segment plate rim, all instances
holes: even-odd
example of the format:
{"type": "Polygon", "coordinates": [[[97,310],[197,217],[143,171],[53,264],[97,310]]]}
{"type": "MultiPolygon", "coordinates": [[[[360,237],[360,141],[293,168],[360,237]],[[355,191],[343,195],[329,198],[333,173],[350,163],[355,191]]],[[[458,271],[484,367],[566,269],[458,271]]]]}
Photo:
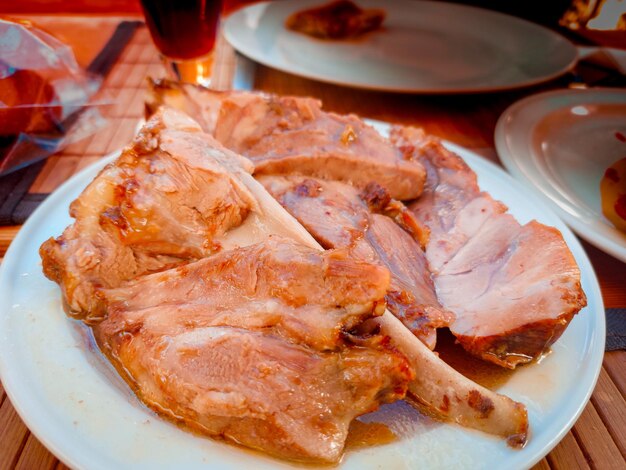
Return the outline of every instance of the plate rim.
{"type": "MultiPolygon", "coordinates": [[[[99,160],[94,162],[77,172],[59,186],[37,207],[22,226],[8,248],[0,265],[0,316],[5,314],[3,309],[5,305],[2,299],[8,298],[2,294],[7,283],[4,279],[13,264],[13,251],[18,252],[27,234],[36,226],[39,219],[45,216],[45,210],[74,186],[81,183],[83,178],[97,168],[102,169],[121,154],[122,148],[109,153],[99,160]]],[[[10,368],[2,353],[0,355],[0,377],[4,390],[13,407],[30,432],[43,444],[45,448],[68,467],[77,469],[84,468],[81,461],[65,450],[61,444],[57,443],[55,439],[42,431],[41,427],[36,424],[37,418],[26,410],[27,406],[26,400],[18,398],[13,388],[13,381],[19,375],[12,376],[6,372],[10,368]]],[[[93,468],[100,469],[107,468],[96,463],[93,468]]],[[[3,322],[0,317],[0,333],[2,333],[3,322]]],[[[0,341],[0,353],[2,352],[4,346],[0,341]]]]}
{"type": "MultiPolygon", "coordinates": [[[[582,392],[583,399],[575,405],[575,412],[569,416],[558,433],[552,436],[531,454],[522,459],[516,453],[516,460],[523,460],[510,467],[522,469],[535,464],[555,447],[576,422],[589,401],[598,379],[604,354],[604,305],[597,276],[583,247],[572,233],[543,201],[530,193],[530,199],[535,199],[543,211],[554,216],[561,226],[557,228],[562,232],[582,271],[588,273],[588,281],[591,292],[587,292],[588,297],[592,297],[597,303],[597,312],[587,311],[587,316],[598,313],[594,323],[591,317],[588,321],[593,326],[592,337],[600,340],[597,348],[589,348],[589,361],[592,366],[586,372],[593,375],[582,392]]],[[[84,466],[84,458],[77,457],[78,452],[72,452],[72,448],[67,449],[60,438],[46,434],[38,422],[38,416],[28,412],[26,400],[16,396],[14,382],[20,382],[20,373],[7,373],[10,368],[4,354],[0,354],[0,377],[3,382],[6,393],[18,414],[32,433],[59,459],[73,468],[106,468],[106,465],[91,461],[89,466],[84,466]]],[[[36,227],[39,219],[44,217],[48,205],[54,205],[59,198],[63,199],[66,191],[70,191],[78,184],[88,183],[83,181],[85,175],[102,168],[118,155],[120,151],[115,151],[98,161],[93,163],[71,177],[52,193],[50,197],[40,205],[18,233],[6,254],[3,262],[0,266],[0,294],[6,290],[7,282],[4,278],[14,265],[29,233],[36,227]]],[[[515,180],[500,167],[469,149],[444,141],[445,145],[454,152],[460,153],[465,161],[470,160],[470,165],[477,165],[508,180],[520,190],[524,189],[520,182],[515,180]]],[[[0,295],[0,312],[5,305],[1,299],[9,297],[0,295]]],[[[0,317],[0,334],[3,329],[3,323],[0,317]]],[[[0,353],[4,347],[0,342],[0,353]]]]}
{"type": "MultiPolygon", "coordinates": [[[[626,98],[626,89],[620,89],[601,87],[584,89],[565,89],[553,90],[531,95],[512,104],[502,113],[497,122],[494,133],[494,140],[497,153],[503,165],[510,174],[527,188],[536,190],[543,201],[578,235],[597,248],[626,264],[626,245],[621,245],[610,239],[602,233],[590,229],[589,225],[581,221],[564,209],[532,179],[527,175],[520,163],[520,159],[513,156],[516,152],[509,145],[507,137],[511,131],[509,123],[513,121],[513,117],[526,108],[542,102],[548,103],[555,98],[562,98],[568,101],[548,110],[549,113],[555,109],[574,105],[577,98],[586,95],[594,95],[599,97],[604,94],[617,94],[626,98]]],[[[533,128],[522,130],[531,137],[533,128]]],[[[529,162],[532,152],[524,155],[529,162]]],[[[540,181],[545,181],[542,177],[540,181]]]]}
{"type": "MultiPolygon", "coordinates": [[[[279,3],[275,0],[265,0],[242,8],[234,12],[225,19],[223,26],[223,34],[229,44],[238,52],[253,61],[274,69],[300,77],[338,86],[363,90],[387,92],[397,94],[413,94],[438,95],[495,93],[505,91],[527,88],[550,81],[562,76],[572,70],[581,58],[577,47],[563,35],[544,26],[530,21],[500,12],[471,5],[452,3],[445,4],[449,7],[484,12],[505,18],[505,21],[524,23],[543,31],[560,41],[563,48],[568,48],[572,56],[569,63],[558,70],[544,76],[499,86],[438,88],[416,87],[402,87],[357,83],[350,83],[346,81],[334,79],[323,74],[309,73],[302,72],[277,63],[266,57],[258,54],[252,53],[243,42],[237,39],[237,35],[232,31],[233,23],[245,14],[246,10],[279,3]]],[[[441,5],[440,2],[429,0],[417,0],[421,3],[437,5],[441,5]]],[[[309,4],[312,0],[291,0],[292,5],[296,1],[309,4]]]]}

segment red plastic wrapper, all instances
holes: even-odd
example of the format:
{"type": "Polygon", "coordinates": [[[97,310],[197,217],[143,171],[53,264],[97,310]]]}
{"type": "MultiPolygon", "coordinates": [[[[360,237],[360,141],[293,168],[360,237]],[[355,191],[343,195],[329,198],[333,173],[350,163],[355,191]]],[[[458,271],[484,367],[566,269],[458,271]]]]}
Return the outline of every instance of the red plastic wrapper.
{"type": "Polygon", "coordinates": [[[100,112],[102,107],[108,103],[105,99],[94,102],[93,97],[101,85],[101,78],[87,73],[79,67],[71,49],[57,39],[27,22],[0,19],[0,176],[47,157],[73,142],[89,136],[105,125],[106,121],[100,112]]]}

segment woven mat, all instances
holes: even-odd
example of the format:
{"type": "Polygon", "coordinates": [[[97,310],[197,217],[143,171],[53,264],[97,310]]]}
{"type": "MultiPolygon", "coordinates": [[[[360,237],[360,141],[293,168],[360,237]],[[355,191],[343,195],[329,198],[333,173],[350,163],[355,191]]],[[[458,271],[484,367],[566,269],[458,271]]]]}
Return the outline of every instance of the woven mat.
{"type": "Polygon", "coordinates": [[[626,309],[612,308],[606,308],[606,326],[607,332],[605,350],[607,351],[622,350],[626,350],[626,309]]]}

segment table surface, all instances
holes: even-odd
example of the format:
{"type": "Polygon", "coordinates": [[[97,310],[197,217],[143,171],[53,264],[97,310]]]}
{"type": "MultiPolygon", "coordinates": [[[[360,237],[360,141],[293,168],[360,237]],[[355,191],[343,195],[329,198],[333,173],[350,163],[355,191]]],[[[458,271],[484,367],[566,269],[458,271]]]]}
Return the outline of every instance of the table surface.
{"type": "MultiPolygon", "coordinates": [[[[355,113],[368,118],[421,126],[428,132],[471,149],[493,161],[498,162],[493,140],[495,125],[500,114],[509,105],[523,96],[540,91],[566,86],[567,80],[563,79],[533,88],[506,93],[458,96],[408,96],[356,90],[312,81],[257,65],[254,74],[254,88],[273,93],[313,96],[323,100],[325,109],[341,113],[355,113]]],[[[116,98],[116,103],[108,112],[111,125],[96,135],[74,144],[50,158],[30,191],[49,193],[74,173],[96,161],[108,153],[125,145],[133,136],[138,122],[143,116],[144,81],[146,76],[161,76],[163,71],[146,29],[139,28],[104,83],[103,91],[116,98]]],[[[598,383],[590,401],[577,423],[554,450],[536,465],[535,469],[626,469],[626,351],[606,352],[598,383]]],[[[28,430],[15,411],[0,384],[0,470],[12,468],[30,469],[66,468],[28,430]]],[[[599,279],[606,307],[626,307],[626,265],[583,242],[599,279]]],[[[221,46],[224,53],[220,61],[221,80],[228,81],[232,75],[235,60],[227,46],[221,46]]],[[[20,227],[0,227],[0,260],[18,231],[20,227]]]]}

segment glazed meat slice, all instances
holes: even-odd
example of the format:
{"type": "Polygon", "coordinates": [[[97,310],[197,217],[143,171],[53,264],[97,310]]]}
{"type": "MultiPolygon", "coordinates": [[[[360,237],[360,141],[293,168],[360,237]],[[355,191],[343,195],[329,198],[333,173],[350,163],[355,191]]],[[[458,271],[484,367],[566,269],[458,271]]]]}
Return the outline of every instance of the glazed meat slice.
{"type": "Polygon", "coordinates": [[[110,315],[94,329],[98,341],[145,403],[160,413],[210,435],[223,437],[283,458],[305,461],[337,462],[341,456],[349,425],[356,416],[375,410],[380,404],[403,398],[412,374],[405,357],[387,347],[388,340],[379,335],[361,337],[353,330],[364,321],[382,314],[389,275],[385,269],[365,262],[350,259],[345,251],[318,251],[281,238],[273,238],[263,243],[220,253],[209,258],[164,272],[145,276],[124,287],[103,291],[110,315]]]}
{"type": "Polygon", "coordinates": [[[203,133],[196,123],[178,111],[164,108],[149,121],[130,146],[125,149],[117,160],[107,166],[71,205],[70,212],[75,221],[60,237],[46,241],[40,249],[45,275],[61,285],[68,312],[79,317],[97,318],[100,314],[97,288],[111,288],[140,275],[165,269],[187,261],[202,258],[220,249],[218,238],[231,228],[240,225],[256,204],[254,197],[230,172],[236,167],[243,171],[253,171],[250,162],[225,149],[211,137],[203,133]]]}
{"type": "Polygon", "coordinates": [[[487,222],[475,237],[470,240],[446,266],[436,280],[439,297],[443,303],[457,314],[457,320],[450,328],[466,350],[498,364],[511,368],[540,356],[563,332],[573,317],[586,303],[580,284],[580,272],[559,231],[534,221],[520,227],[509,215],[502,215],[487,222]]]}
{"type": "MultiPolygon", "coordinates": [[[[402,204],[392,200],[383,188],[375,184],[369,184],[365,190],[359,190],[344,183],[299,176],[267,176],[256,177],[266,188],[318,241],[325,248],[351,248],[353,256],[387,267],[391,273],[391,283],[387,298],[388,308],[418,337],[433,350],[436,340],[436,328],[450,325],[453,315],[441,307],[435,293],[433,285],[420,244],[411,234],[403,229],[392,217],[410,222],[410,215],[401,213],[407,212],[402,204]]],[[[404,226],[415,228],[414,234],[419,234],[419,227],[403,221],[404,226]]]]}
{"type": "Polygon", "coordinates": [[[424,195],[410,206],[417,218],[431,230],[426,250],[427,261],[433,274],[436,290],[442,305],[455,313],[457,317],[450,329],[466,350],[484,359],[509,368],[531,361],[542,355],[560,336],[574,315],[587,304],[580,282],[580,271],[560,232],[534,221],[522,226],[506,211],[506,207],[479,189],[473,171],[457,156],[448,151],[435,139],[427,136],[418,129],[394,128],[391,139],[421,160],[428,172],[424,195]]]}
{"type": "Polygon", "coordinates": [[[350,182],[362,188],[371,181],[375,181],[387,189],[394,198],[402,200],[415,198],[421,194],[425,176],[424,169],[419,162],[405,158],[405,154],[375,130],[353,115],[343,116],[322,111],[320,101],[310,98],[282,97],[246,92],[217,92],[193,86],[161,81],[152,84],[147,113],[152,112],[164,104],[177,107],[187,112],[200,123],[204,130],[210,133],[226,147],[251,159],[255,165],[255,174],[298,174],[350,182]]]}

